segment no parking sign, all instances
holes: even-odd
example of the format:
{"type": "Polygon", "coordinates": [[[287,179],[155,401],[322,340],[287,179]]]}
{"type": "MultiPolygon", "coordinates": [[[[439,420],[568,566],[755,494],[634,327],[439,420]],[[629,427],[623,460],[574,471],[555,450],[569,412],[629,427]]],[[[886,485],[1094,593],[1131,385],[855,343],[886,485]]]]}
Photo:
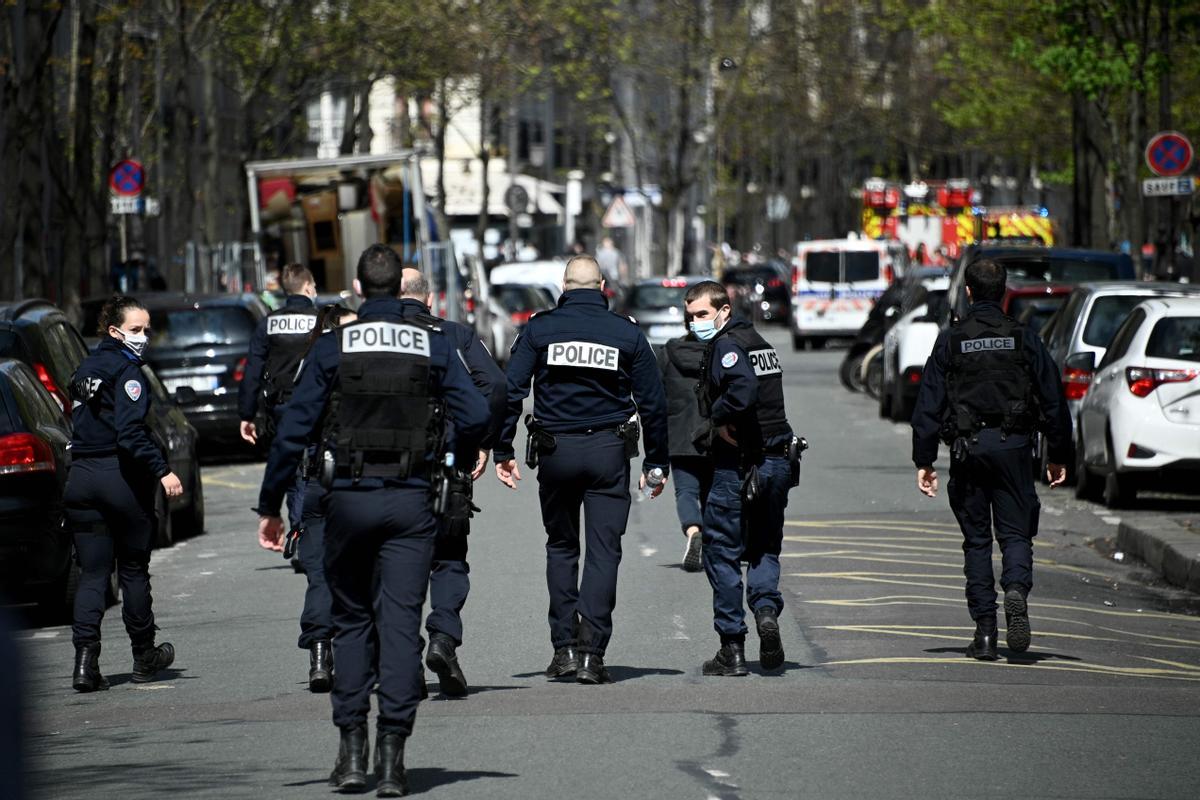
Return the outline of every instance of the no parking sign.
{"type": "Polygon", "coordinates": [[[1193,153],[1192,145],[1186,136],[1174,131],[1165,131],[1154,136],[1147,146],[1145,155],[1148,166],[1156,174],[1162,177],[1173,177],[1183,174],[1191,164],[1193,153]]]}
{"type": "Polygon", "coordinates": [[[138,197],[144,189],[144,170],[141,163],[132,159],[124,159],[116,164],[110,172],[109,185],[114,194],[124,197],[138,197]]]}

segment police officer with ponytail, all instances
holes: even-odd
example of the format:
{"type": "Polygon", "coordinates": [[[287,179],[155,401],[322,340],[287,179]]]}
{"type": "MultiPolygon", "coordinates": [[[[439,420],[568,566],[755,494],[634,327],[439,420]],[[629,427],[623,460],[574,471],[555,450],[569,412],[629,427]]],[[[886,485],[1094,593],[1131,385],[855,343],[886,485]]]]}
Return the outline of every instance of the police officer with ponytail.
{"type": "Polygon", "coordinates": [[[949,503],[962,529],[968,610],[977,627],[965,655],[980,660],[997,660],[997,601],[992,563],[992,535],[1000,543],[1007,646],[1017,654],[1028,649],[1031,637],[1027,598],[1033,584],[1032,543],[1037,532],[1040,506],[1034,484],[1031,436],[1039,426],[1046,437],[1049,456],[1048,477],[1051,487],[1061,485],[1071,453],[1071,425],[1057,370],[1042,342],[1000,309],[1007,278],[1003,264],[983,259],[965,266],[965,282],[970,312],[939,337],[926,364],[914,412],[912,457],[917,470],[917,486],[924,495],[936,497],[940,480],[935,468],[939,439],[950,445],[949,503]]]}
{"type": "Polygon", "coordinates": [[[116,295],[103,306],[99,319],[100,344],[80,365],[71,381],[73,408],[72,464],[64,496],[65,511],[82,571],[74,605],[73,641],[76,651],[72,688],[82,693],[109,688],[98,664],[101,648],[101,622],[106,608],[107,586],[115,559],[122,595],[122,616],[133,650],[132,681],[149,682],[174,661],[174,649],[170,643],[157,644],[148,566],[157,528],[156,497],[161,490],[169,497],[182,495],[182,486],[144,422],[151,400],[141,368],[149,334],[150,315],[136,298],[116,295]]]}
{"type": "Polygon", "coordinates": [[[755,615],[761,668],[768,670],[780,669],[785,659],[778,618],[784,602],[778,587],[784,519],[790,489],[798,484],[802,440],[794,436],[785,413],[782,374],[778,353],[746,320],[733,317],[726,288],[712,280],[693,285],[684,297],[692,333],[707,344],[697,390],[703,424],[694,437],[697,445],[713,459],[713,476],[703,514],[702,564],[713,589],[714,627],[722,644],[716,655],[701,666],[704,676],[743,676],[749,674],[744,651],[746,635],[745,606],[755,615]],[[741,564],[747,564],[744,590],[741,564]]]}
{"type": "Polygon", "coordinates": [[[340,732],[340,745],[330,784],[341,791],[364,789],[369,756],[367,724],[371,695],[376,694],[378,713],[374,759],[378,797],[397,797],[407,793],[403,756],[424,684],[420,640],[421,612],[434,552],[437,523],[434,514],[434,485],[442,475],[440,460],[447,448],[477,450],[489,424],[488,405],[471,380],[458,353],[436,326],[405,316],[398,298],[403,272],[397,254],[385,245],[372,245],[359,258],[355,289],[365,297],[358,319],[318,339],[304,365],[290,403],[284,409],[268,462],[258,504],[260,540],[279,545],[284,534],[279,510],[304,452],[333,399],[331,446],[321,460],[329,492],[326,500],[325,575],[332,599],[334,672],[332,692],[333,720],[340,732]]]}

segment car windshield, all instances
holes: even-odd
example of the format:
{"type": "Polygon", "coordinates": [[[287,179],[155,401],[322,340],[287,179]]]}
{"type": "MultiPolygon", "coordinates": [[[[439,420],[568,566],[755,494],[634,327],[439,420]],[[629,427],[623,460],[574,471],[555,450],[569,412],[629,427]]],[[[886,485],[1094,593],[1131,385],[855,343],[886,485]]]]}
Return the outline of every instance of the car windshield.
{"type": "Polygon", "coordinates": [[[1009,278],[1036,281],[1057,281],[1071,283],[1079,283],[1119,278],[1119,266],[1117,262],[1093,261],[1062,259],[1033,258],[1028,256],[999,259],[1006,269],[1009,278]]]}
{"type": "Polygon", "coordinates": [[[1145,299],[1146,295],[1108,295],[1099,297],[1093,303],[1083,335],[1083,340],[1086,344],[1098,347],[1107,347],[1117,329],[1133,309],[1145,299]]]}
{"type": "Polygon", "coordinates": [[[492,292],[498,302],[505,311],[511,313],[518,312],[543,310],[551,307],[543,293],[533,286],[510,284],[502,284],[492,287],[492,292]]]}
{"type": "Polygon", "coordinates": [[[1158,320],[1146,345],[1146,357],[1152,357],[1200,362],[1200,317],[1169,317],[1158,320]]]}
{"type": "Polygon", "coordinates": [[[151,311],[152,346],[166,349],[187,348],[209,345],[247,345],[255,328],[255,319],[247,309],[239,306],[195,307],[151,311]]]}
{"type": "Polygon", "coordinates": [[[1033,307],[1038,310],[1034,313],[1040,315],[1043,322],[1049,318],[1066,300],[1066,295],[1052,295],[1039,294],[1035,295],[1018,295],[1011,298],[1007,314],[1014,318],[1019,318],[1028,308],[1033,307]]]}
{"type": "Polygon", "coordinates": [[[682,309],[684,302],[684,297],[687,291],[688,286],[675,286],[645,285],[635,287],[628,303],[630,308],[653,309],[676,307],[682,309]]]}
{"type": "Polygon", "coordinates": [[[863,281],[873,281],[879,279],[879,254],[875,252],[847,251],[845,255],[845,281],[851,283],[863,281]]]}
{"type": "Polygon", "coordinates": [[[760,283],[766,284],[773,280],[780,281],[780,275],[775,269],[768,267],[728,270],[723,277],[724,282],[740,286],[750,286],[760,283]]]}

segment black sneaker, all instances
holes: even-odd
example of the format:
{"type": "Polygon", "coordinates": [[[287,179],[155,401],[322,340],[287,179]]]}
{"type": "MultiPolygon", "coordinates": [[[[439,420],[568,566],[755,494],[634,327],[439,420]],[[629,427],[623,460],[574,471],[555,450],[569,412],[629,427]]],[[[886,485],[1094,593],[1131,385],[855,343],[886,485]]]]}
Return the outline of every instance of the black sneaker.
{"type": "Polygon", "coordinates": [[[700,532],[698,531],[687,535],[687,542],[682,562],[682,567],[685,572],[698,572],[702,570],[702,537],[700,532]]]}
{"type": "Polygon", "coordinates": [[[164,643],[145,650],[135,652],[131,680],[136,683],[151,682],[159,672],[167,668],[174,662],[175,652],[171,643],[164,643]]]}
{"type": "Polygon", "coordinates": [[[706,676],[745,676],[749,674],[744,655],[744,645],[736,643],[726,643],[719,649],[713,659],[704,662],[701,673],[706,676]]]}
{"type": "Polygon", "coordinates": [[[1009,649],[1015,652],[1025,652],[1029,647],[1031,639],[1031,632],[1026,597],[1020,589],[1014,587],[1006,590],[1004,597],[1004,608],[1006,619],[1006,642],[1009,649]]]}
{"type": "Polygon", "coordinates": [[[760,664],[764,670],[774,670],[779,668],[784,664],[785,656],[782,644],[776,610],[766,605],[755,612],[756,625],[760,643],[760,664]]]}
{"type": "Polygon", "coordinates": [[[552,660],[545,673],[548,678],[555,678],[575,675],[579,666],[579,658],[574,646],[565,646],[556,649],[552,660]]]}
{"type": "Polygon", "coordinates": [[[441,693],[451,697],[464,697],[468,692],[467,682],[456,658],[456,649],[453,639],[442,634],[432,634],[426,658],[426,666],[438,676],[441,693]]]}

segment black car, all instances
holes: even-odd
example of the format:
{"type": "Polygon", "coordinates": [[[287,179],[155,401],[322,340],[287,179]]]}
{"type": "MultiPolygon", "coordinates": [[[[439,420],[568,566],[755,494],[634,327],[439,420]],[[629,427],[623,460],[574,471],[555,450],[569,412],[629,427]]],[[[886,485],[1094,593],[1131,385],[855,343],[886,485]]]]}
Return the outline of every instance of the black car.
{"type": "MultiPolygon", "coordinates": [[[[251,338],[257,324],[269,311],[258,297],[248,294],[217,294],[197,295],[169,292],[138,295],[150,314],[151,336],[146,354],[147,361],[161,380],[167,394],[176,397],[189,421],[206,445],[212,445],[215,453],[249,454],[252,450],[239,438],[238,390],[244,375],[251,338]]],[[[85,302],[85,316],[94,319],[104,299],[85,302]]]]}
{"type": "Polygon", "coordinates": [[[69,420],[71,412],[68,388],[75,369],[88,352],[87,345],[63,312],[49,301],[37,299],[0,306],[0,357],[18,358],[29,366],[69,420]]]}
{"type": "Polygon", "coordinates": [[[784,269],[772,263],[727,269],[723,274],[722,281],[734,302],[736,312],[753,321],[763,320],[786,325],[789,321],[791,295],[788,274],[784,269]]]}
{"type": "Polygon", "coordinates": [[[0,587],[4,602],[36,602],[55,622],[69,617],[80,572],[73,556],[72,540],[63,523],[63,497],[69,464],[70,423],[32,369],[20,360],[0,358],[0,587]]]}

